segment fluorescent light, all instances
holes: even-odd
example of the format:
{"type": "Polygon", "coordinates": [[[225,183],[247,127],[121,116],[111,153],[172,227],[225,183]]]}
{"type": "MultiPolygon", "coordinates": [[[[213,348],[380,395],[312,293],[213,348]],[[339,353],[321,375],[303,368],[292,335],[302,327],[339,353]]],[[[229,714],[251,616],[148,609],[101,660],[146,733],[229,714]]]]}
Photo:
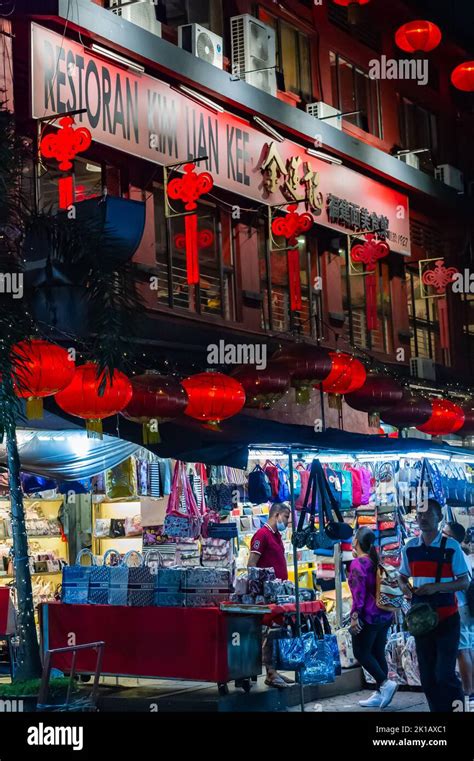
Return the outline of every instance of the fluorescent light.
{"type": "Polygon", "coordinates": [[[399,454],[382,454],[378,453],[378,454],[369,453],[367,454],[357,454],[356,456],[358,461],[373,462],[381,460],[386,461],[397,461],[401,458],[399,454]]]}
{"type": "Polygon", "coordinates": [[[443,460],[449,461],[451,459],[451,455],[447,454],[428,452],[411,452],[407,453],[400,453],[399,458],[402,459],[421,459],[425,458],[443,460]]]}
{"type": "Polygon", "coordinates": [[[257,125],[258,125],[271,136],[278,141],[282,142],[285,138],[270,125],[258,116],[253,116],[253,119],[257,125]]]}
{"type": "Polygon", "coordinates": [[[172,89],[185,94],[194,100],[204,105],[208,108],[215,112],[220,113],[224,112],[224,108],[200,93],[184,85],[179,84],[177,88],[172,86],[171,90],[172,89]]]}
{"type": "Polygon", "coordinates": [[[319,459],[319,461],[325,463],[329,463],[354,462],[354,457],[351,455],[342,454],[328,455],[315,454],[314,457],[315,459],[319,459]]]}
{"type": "Polygon", "coordinates": [[[312,149],[308,148],[310,149],[306,149],[307,154],[315,157],[330,163],[338,165],[342,165],[343,161],[324,152],[312,149]]]}
{"type": "Polygon", "coordinates": [[[142,75],[145,71],[144,67],[124,57],[113,51],[107,49],[95,43],[93,43],[91,47],[92,51],[111,60],[124,66],[131,71],[137,74],[142,75]]]}

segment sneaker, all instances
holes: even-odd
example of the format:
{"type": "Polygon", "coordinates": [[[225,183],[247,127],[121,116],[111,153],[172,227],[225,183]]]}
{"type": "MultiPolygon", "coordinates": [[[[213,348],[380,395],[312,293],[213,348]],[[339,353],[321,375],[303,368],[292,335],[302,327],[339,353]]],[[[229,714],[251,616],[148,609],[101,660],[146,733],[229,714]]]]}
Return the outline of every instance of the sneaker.
{"type": "Polygon", "coordinates": [[[368,699],[359,701],[359,705],[362,707],[381,707],[382,697],[381,692],[377,691],[371,695],[368,699]]]}
{"type": "Polygon", "coordinates": [[[398,688],[398,683],[388,678],[380,688],[380,692],[382,696],[380,707],[382,709],[388,706],[392,700],[398,688]]]}

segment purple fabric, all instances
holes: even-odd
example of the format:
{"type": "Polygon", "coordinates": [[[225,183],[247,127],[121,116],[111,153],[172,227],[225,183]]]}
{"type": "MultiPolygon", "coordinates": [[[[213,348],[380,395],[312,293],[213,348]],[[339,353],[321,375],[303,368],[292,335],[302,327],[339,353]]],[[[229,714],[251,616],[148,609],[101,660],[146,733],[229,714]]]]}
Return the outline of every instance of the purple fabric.
{"type": "Polygon", "coordinates": [[[368,556],[362,556],[353,560],[351,564],[348,579],[349,586],[352,594],[352,603],[351,614],[357,612],[361,620],[369,624],[381,623],[392,619],[392,613],[378,609],[376,602],[376,573],[374,565],[368,556]]]}

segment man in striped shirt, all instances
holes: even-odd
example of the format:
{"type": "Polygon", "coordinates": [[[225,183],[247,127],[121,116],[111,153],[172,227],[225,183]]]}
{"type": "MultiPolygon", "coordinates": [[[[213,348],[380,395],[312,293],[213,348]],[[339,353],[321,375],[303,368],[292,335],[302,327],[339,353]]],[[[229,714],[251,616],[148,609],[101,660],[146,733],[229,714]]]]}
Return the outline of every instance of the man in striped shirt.
{"type": "Polygon", "coordinates": [[[437,501],[430,499],[417,509],[417,520],[422,535],[407,542],[403,549],[400,570],[400,585],[406,596],[412,598],[412,592],[408,582],[412,579],[414,602],[427,602],[438,612],[439,623],[435,630],[415,639],[422,687],[428,700],[430,711],[452,712],[455,701],[465,704],[461,683],[456,674],[456,661],[460,636],[460,620],[455,593],[469,588],[470,570],[465,557],[458,542],[451,538],[444,538],[438,527],[442,519],[442,508],[437,501]],[[441,580],[436,582],[438,564],[442,558],[441,580]]]}

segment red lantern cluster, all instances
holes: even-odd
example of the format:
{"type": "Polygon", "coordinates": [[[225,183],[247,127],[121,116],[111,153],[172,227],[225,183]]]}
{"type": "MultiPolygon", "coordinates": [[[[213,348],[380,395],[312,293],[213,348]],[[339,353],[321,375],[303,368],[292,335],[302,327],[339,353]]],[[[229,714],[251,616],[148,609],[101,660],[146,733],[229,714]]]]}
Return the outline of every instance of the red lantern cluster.
{"type": "Polygon", "coordinates": [[[374,373],[368,375],[364,384],[357,390],[345,395],[345,400],[348,405],[354,409],[369,413],[369,425],[379,428],[380,424],[380,413],[384,410],[389,409],[402,401],[403,395],[403,391],[399,383],[387,376],[378,375],[374,373]]]}
{"type": "Polygon", "coordinates": [[[319,382],[328,377],[332,367],[331,354],[324,348],[302,343],[297,343],[277,352],[271,360],[284,365],[290,374],[291,384],[296,390],[296,403],[305,404],[309,403],[311,387],[315,382],[319,382]]]}
{"type": "Polygon", "coordinates": [[[382,420],[390,425],[400,428],[416,427],[425,423],[430,419],[432,410],[431,404],[428,400],[413,392],[407,389],[403,392],[403,396],[402,400],[389,409],[385,410],[381,413],[382,420]]]}
{"type": "Polygon", "coordinates": [[[430,402],[432,407],[431,416],[426,423],[417,426],[417,429],[427,434],[434,436],[441,436],[455,433],[461,429],[465,421],[465,416],[462,408],[458,405],[446,399],[434,399],[430,402]]]}
{"type": "Polygon", "coordinates": [[[288,388],[290,383],[290,375],[287,369],[281,364],[273,363],[269,363],[265,369],[260,370],[252,366],[248,366],[237,369],[232,376],[242,384],[246,395],[246,406],[251,408],[266,409],[270,409],[273,404],[280,399],[288,388]]]}
{"type": "Polygon", "coordinates": [[[340,397],[355,391],[361,387],[365,383],[367,375],[364,365],[353,356],[342,352],[329,352],[331,358],[332,364],[330,373],[322,383],[322,389],[330,395],[329,400],[329,405],[333,407],[340,407],[341,402],[340,397]]]}
{"type": "Polygon", "coordinates": [[[33,339],[20,342],[13,349],[12,355],[14,378],[14,388],[16,396],[26,399],[26,411],[28,419],[37,419],[42,417],[43,404],[42,398],[56,394],[67,386],[71,381],[75,372],[75,364],[72,360],[67,350],[57,345],[41,339],[33,339]]]}
{"type": "Polygon", "coordinates": [[[69,385],[55,396],[56,401],[61,409],[69,414],[86,420],[86,427],[89,435],[97,434],[102,437],[102,419],[121,412],[132,399],[132,386],[128,378],[122,372],[115,370],[112,381],[107,379],[103,396],[99,393],[103,376],[97,376],[97,364],[90,362],[76,368],[74,375],[69,385]]]}
{"type": "Polygon", "coordinates": [[[214,429],[218,426],[219,422],[240,412],[245,403],[246,397],[242,384],[233,378],[217,372],[203,372],[182,380],[182,384],[186,391],[189,399],[188,404],[184,411],[186,415],[206,423],[214,429]]]}
{"type": "Polygon", "coordinates": [[[430,52],[438,46],[442,39],[442,35],[438,26],[432,22],[424,20],[415,20],[407,23],[401,26],[397,31],[395,35],[395,41],[398,47],[402,50],[409,53],[420,52],[430,52]]]}
{"type": "Polygon", "coordinates": [[[474,92],[474,61],[467,61],[457,66],[451,74],[451,81],[454,87],[464,92],[474,92]]]}
{"type": "Polygon", "coordinates": [[[131,378],[131,382],[133,393],[132,398],[121,414],[128,420],[142,424],[143,442],[149,444],[160,442],[158,424],[173,419],[185,410],[188,403],[188,397],[184,388],[175,376],[165,376],[152,372],[146,372],[145,374],[131,378]]]}

